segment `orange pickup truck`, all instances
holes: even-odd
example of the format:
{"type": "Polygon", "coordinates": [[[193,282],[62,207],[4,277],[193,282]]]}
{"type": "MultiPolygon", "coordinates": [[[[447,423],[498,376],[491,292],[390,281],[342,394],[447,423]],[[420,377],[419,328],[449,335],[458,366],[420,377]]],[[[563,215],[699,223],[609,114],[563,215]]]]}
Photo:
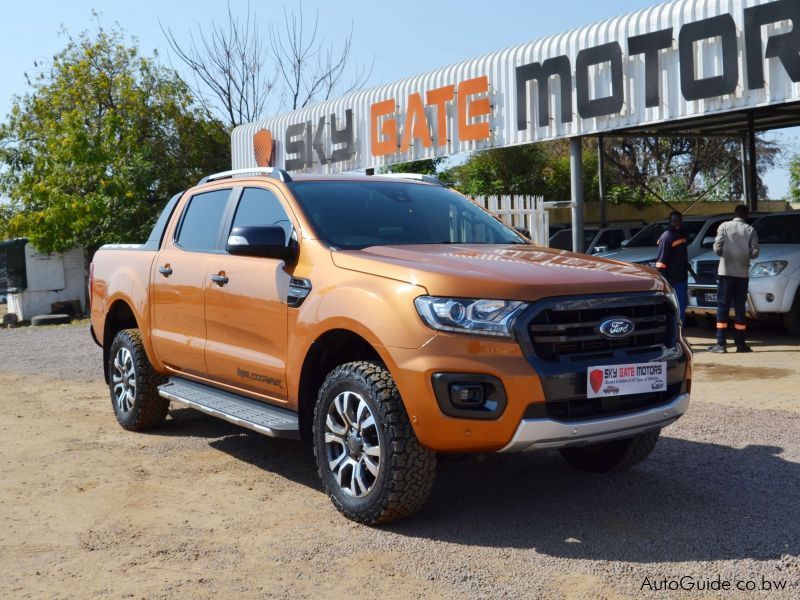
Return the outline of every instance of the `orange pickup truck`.
{"type": "Polygon", "coordinates": [[[323,488],[346,517],[367,524],[386,522],[413,513],[424,503],[433,483],[437,454],[556,449],[575,467],[596,472],[626,469],[647,457],[663,428],[678,419],[689,406],[691,354],[677,318],[676,298],[667,284],[650,268],[537,247],[459,194],[430,176],[295,176],[277,168],[217,173],[170,200],[145,244],[104,246],[95,254],[91,274],[92,336],[103,349],[104,371],[116,417],[123,428],[137,431],[164,423],[171,403],[192,408],[270,436],[298,438],[312,444],[323,488]]]}

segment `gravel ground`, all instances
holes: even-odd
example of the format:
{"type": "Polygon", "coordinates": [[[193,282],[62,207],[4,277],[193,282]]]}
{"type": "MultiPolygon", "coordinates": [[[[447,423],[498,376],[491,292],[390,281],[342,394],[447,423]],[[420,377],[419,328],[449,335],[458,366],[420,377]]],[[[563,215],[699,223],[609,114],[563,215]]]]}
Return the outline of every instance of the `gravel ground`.
{"type": "MultiPolygon", "coordinates": [[[[507,456],[485,455],[441,461],[432,498],[416,517],[382,528],[366,528],[342,519],[321,492],[311,455],[296,443],[265,438],[187,410],[174,410],[166,426],[148,435],[123,432],[113,419],[99,367],[100,352],[82,325],[0,331],[0,451],[5,459],[0,484],[0,580],[6,597],[143,597],[147,598],[274,597],[575,598],[664,597],[653,588],[666,578],[741,582],[785,581],[785,591],[669,592],[668,597],[737,597],[794,598],[800,595],[800,405],[796,361],[800,346],[774,330],[756,331],[752,356],[697,354],[692,405],[689,414],[667,430],[651,458],[631,472],[613,476],[589,475],[570,469],[554,452],[507,456]]],[[[698,350],[709,341],[705,334],[692,330],[698,350]]]]}

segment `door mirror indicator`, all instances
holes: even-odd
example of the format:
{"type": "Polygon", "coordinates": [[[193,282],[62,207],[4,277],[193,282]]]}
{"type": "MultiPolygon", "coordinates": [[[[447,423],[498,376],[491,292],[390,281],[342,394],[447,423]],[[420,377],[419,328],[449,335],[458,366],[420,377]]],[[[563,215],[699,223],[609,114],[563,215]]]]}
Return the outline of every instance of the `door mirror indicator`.
{"type": "Polygon", "coordinates": [[[296,260],[299,249],[296,241],[290,237],[287,243],[285,230],[279,226],[272,225],[268,226],[245,226],[233,228],[227,242],[227,253],[234,255],[284,259],[287,263],[296,260]]]}

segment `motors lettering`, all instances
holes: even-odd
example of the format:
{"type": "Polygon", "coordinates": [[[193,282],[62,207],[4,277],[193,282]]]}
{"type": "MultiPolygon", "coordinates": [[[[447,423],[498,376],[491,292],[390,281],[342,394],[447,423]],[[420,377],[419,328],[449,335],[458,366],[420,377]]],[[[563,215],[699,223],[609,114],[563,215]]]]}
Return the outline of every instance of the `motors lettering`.
{"type": "MultiPolygon", "coordinates": [[[[687,102],[733,94],[740,82],[738,35],[736,24],[731,14],[724,14],[683,25],[677,35],[681,91],[687,102]],[[694,54],[705,51],[696,44],[705,40],[719,40],[722,52],[721,75],[698,78],[695,65],[702,62],[702,56],[698,61],[694,54]]],[[[779,0],[745,9],[743,38],[748,90],[765,88],[764,67],[766,59],[778,58],[793,82],[800,82],[800,3],[796,0],[779,0]],[[769,36],[765,48],[762,27],[791,20],[792,28],[788,32],[769,36]]],[[[582,119],[620,114],[625,103],[624,59],[622,46],[616,41],[599,46],[581,50],[575,60],[575,84],[578,114],[582,119]],[[611,84],[609,95],[592,99],[590,92],[590,68],[609,64],[611,84]]],[[[516,110],[517,130],[526,130],[529,126],[530,107],[533,103],[533,82],[537,85],[538,127],[551,126],[550,103],[550,81],[558,76],[560,88],[560,123],[573,122],[573,72],[570,58],[564,55],[516,67],[516,110]]],[[[644,96],[647,108],[661,105],[659,62],[660,52],[674,48],[674,30],[670,28],[627,38],[629,56],[643,55],[645,64],[644,96]]]]}

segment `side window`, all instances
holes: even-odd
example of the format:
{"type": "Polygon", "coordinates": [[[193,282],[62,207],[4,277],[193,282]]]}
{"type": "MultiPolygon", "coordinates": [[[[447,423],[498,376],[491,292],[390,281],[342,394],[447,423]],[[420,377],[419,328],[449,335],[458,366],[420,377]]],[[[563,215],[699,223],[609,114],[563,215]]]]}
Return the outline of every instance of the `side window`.
{"type": "Polygon", "coordinates": [[[210,251],[215,250],[217,239],[231,189],[223,189],[194,195],[190,200],[185,210],[176,241],[181,248],[194,251],[210,251]]]}
{"type": "Polygon", "coordinates": [[[285,240],[287,244],[293,228],[292,223],[278,198],[271,192],[262,188],[246,188],[243,192],[237,208],[232,227],[247,226],[256,226],[275,225],[284,228],[285,240]]]}

